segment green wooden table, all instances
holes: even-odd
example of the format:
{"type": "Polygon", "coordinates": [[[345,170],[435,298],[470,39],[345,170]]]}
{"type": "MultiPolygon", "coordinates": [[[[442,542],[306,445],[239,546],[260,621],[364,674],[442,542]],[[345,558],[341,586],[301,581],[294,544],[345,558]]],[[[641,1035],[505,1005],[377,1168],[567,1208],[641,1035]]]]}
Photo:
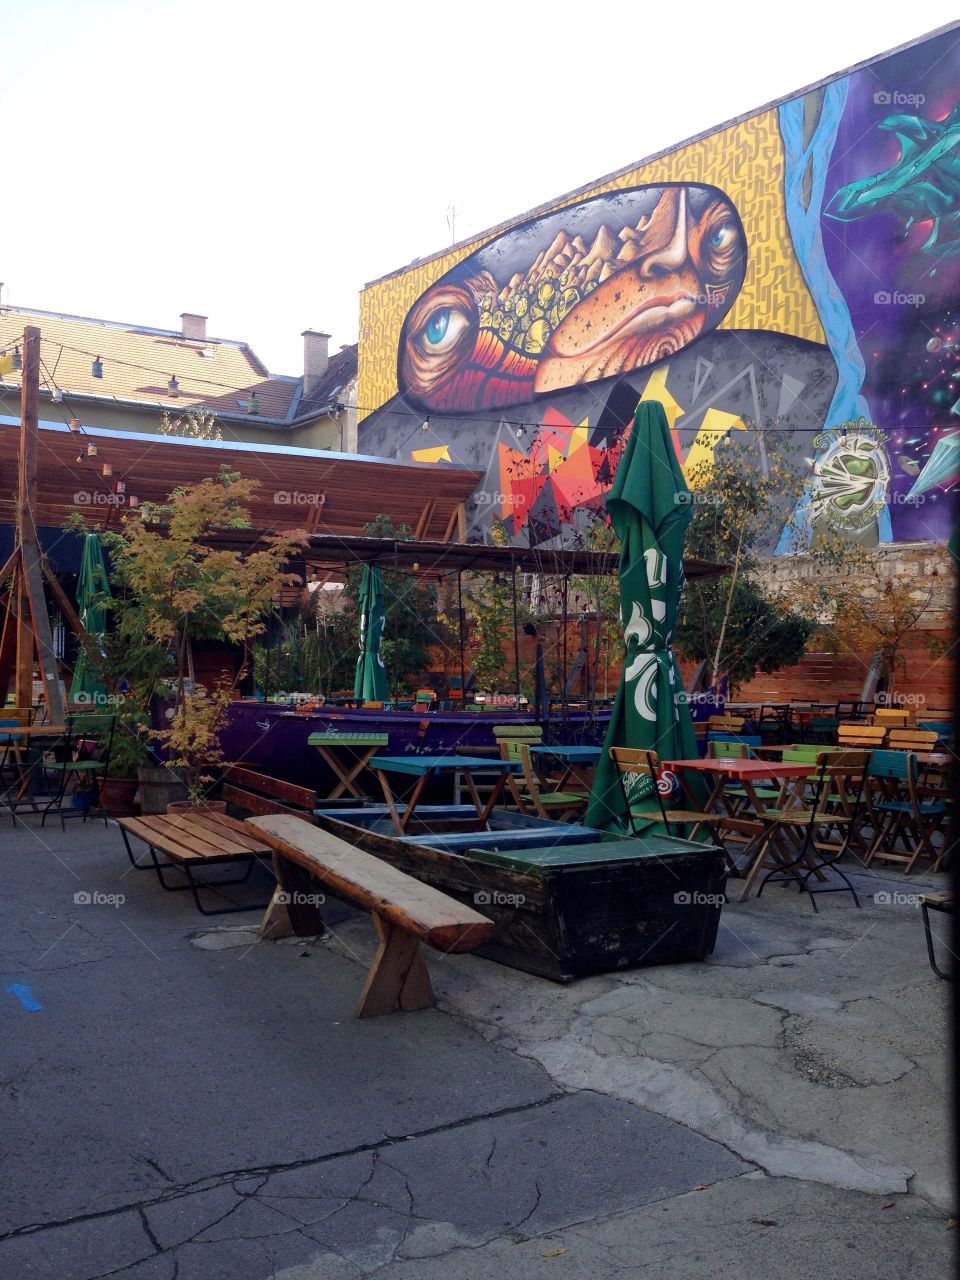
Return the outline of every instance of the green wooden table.
{"type": "Polygon", "coordinates": [[[358,799],[366,799],[366,794],[356,783],[356,779],[368,768],[369,762],[377,751],[389,747],[389,736],[385,733],[361,732],[344,733],[333,731],[311,733],[308,738],[308,744],[316,749],[339,781],[334,789],[325,799],[336,799],[348,793],[358,799]]]}

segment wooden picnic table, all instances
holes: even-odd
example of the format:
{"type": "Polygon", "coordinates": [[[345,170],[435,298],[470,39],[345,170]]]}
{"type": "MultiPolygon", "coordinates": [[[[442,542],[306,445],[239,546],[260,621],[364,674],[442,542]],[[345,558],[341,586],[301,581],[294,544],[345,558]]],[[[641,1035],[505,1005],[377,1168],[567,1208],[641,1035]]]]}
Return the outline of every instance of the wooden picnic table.
{"type": "Polygon", "coordinates": [[[24,747],[29,749],[32,744],[53,740],[66,740],[69,731],[66,726],[33,726],[11,727],[0,730],[0,747],[8,745],[18,778],[4,789],[2,801],[13,813],[16,805],[26,800],[32,778],[44,760],[42,750],[33,761],[25,759],[24,747]]]}
{"type": "Polygon", "coordinates": [[[448,774],[462,776],[481,823],[481,829],[485,829],[492,811],[501,796],[506,780],[511,773],[522,769],[522,762],[454,754],[440,755],[412,755],[388,757],[375,756],[369,762],[369,767],[377,773],[391,819],[398,834],[403,836],[429,779],[448,774]],[[402,816],[399,811],[388,774],[408,775],[417,779],[402,816]],[[491,773],[495,768],[498,776],[485,804],[480,800],[472,774],[475,769],[491,773]]]}
{"type": "Polygon", "coordinates": [[[326,799],[336,799],[348,793],[354,798],[365,799],[365,792],[356,784],[356,779],[368,769],[370,761],[377,751],[389,746],[389,737],[387,733],[365,732],[341,732],[333,730],[309,734],[308,745],[314,747],[339,781],[326,799]]]}
{"type": "MultiPolygon", "coordinates": [[[[708,758],[662,761],[662,769],[676,772],[692,807],[701,808],[706,812],[719,812],[721,804],[732,815],[732,806],[723,803],[723,793],[731,782],[742,786],[744,795],[756,815],[762,816],[767,810],[754,785],[763,782],[777,782],[809,776],[813,767],[809,761],[794,764],[746,758],[708,758]],[[706,803],[700,807],[686,777],[687,773],[709,775],[713,785],[706,803]]],[[[744,901],[765,865],[782,866],[790,859],[781,854],[774,841],[767,841],[768,829],[763,823],[750,824],[749,813],[743,826],[757,828],[744,848],[746,877],[738,900],[744,901]],[[769,851],[776,860],[774,864],[766,864],[766,856],[769,851]]]]}

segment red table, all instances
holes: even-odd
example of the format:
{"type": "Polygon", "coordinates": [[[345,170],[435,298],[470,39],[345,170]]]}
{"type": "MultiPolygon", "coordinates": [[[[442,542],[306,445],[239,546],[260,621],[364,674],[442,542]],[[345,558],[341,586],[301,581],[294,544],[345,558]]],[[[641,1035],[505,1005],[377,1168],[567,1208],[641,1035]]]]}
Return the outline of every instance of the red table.
{"type": "MultiPolygon", "coordinates": [[[[765,806],[754,790],[754,783],[804,778],[816,767],[809,761],[785,764],[780,761],[721,757],[663,761],[662,768],[676,771],[692,804],[700,808],[683,780],[685,772],[711,775],[714,787],[702,808],[708,812],[714,811],[721,802],[724,789],[731,781],[742,785],[744,794],[758,815],[764,815],[765,806]]],[[[780,858],[772,841],[765,840],[770,831],[766,824],[750,822],[748,817],[740,826],[741,830],[754,829],[754,835],[744,848],[748,869],[739,901],[746,899],[763,867],[767,851],[780,858]]],[[[791,808],[797,804],[800,795],[784,796],[784,807],[791,808]]],[[[784,865],[782,858],[777,865],[784,865]]]]}

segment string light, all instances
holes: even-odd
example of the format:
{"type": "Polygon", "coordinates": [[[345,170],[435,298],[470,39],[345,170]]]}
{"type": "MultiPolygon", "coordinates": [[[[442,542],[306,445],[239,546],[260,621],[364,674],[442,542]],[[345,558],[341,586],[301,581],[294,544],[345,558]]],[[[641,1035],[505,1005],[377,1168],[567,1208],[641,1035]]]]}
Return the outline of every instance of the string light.
{"type": "Polygon", "coordinates": [[[20,371],[23,367],[22,357],[19,345],[17,345],[14,350],[12,362],[12,366],[13,370],[20,371]]]}
{"type": "Polygon", "coordinates": [[[172,396],[179,396],[179,384],[175,375],[172,374],[167,384],[168,390],[172,396]]]}
{"type": "Polygon", "coordinates": [[[105,461],[102,465],[102,475],[106,478],[112,477],[112,465],[105,461]]]}
{"type": "Polygon", "coordinates": [[[77,434],[81,433],[81,420],[75,417],[70,417],[68,424],[69,428],[72,433],[77,434]]]}
{"type": "Polygon", "coordinates": [[[103,365],[98,353],[95,357],[91,365],[91,373],[93,378],[98,379],[103,379],[103,365]]]}

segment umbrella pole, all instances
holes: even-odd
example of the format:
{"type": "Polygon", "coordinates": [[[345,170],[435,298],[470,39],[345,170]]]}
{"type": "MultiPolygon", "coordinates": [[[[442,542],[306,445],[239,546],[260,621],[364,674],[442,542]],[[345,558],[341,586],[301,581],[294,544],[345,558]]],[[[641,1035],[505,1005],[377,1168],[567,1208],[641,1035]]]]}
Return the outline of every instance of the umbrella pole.
{"type": "Polygon", "coordinates": [[[466,700],[465,655],[465,621],[462,591],[462,570],[457,570],[457,577],[458,620],[459,624],[459,651],[461,686],[461,710],[465,710],[466,700]]]}
{"type": "Polygon", "coordinates": [[[512,601],[515,671],[515,686],[516,710],[520,711],[520,672],[517,593],[516,568],[515,561],[512,561],[512,601]]]}

